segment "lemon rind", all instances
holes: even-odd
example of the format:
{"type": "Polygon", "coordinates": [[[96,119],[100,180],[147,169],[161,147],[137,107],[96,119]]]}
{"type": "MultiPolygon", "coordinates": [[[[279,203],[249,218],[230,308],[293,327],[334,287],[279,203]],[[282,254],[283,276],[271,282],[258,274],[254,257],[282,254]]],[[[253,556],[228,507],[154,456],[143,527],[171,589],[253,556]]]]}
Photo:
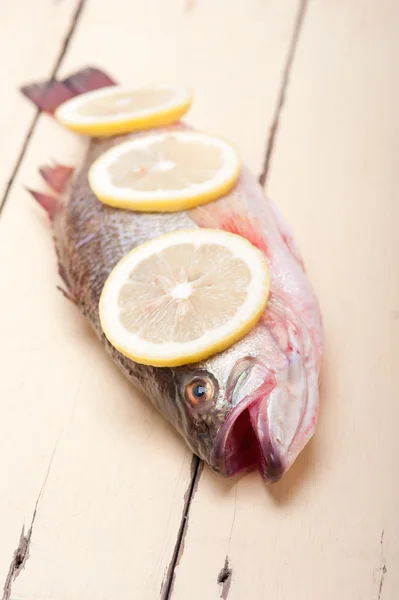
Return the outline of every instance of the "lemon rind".
{"type": "MultiPolygon", "coordinates": [[[[118,113],[104,117],[99,117],[95,122],[92,117],[77,117],[74,105],[82,105],[87,97],[91,99],[96,96],[112,95],[117,89],[116,85],[82,94],[66,101],[57,108],[54,115],[58,122],[75,133],[96,137],[107,137],[126,134],[138,131],[169,125],[178,122],[191,106],[192,102],[192,92],[188,87],[176,86],[184,96],[184,100],[159,109],[144,109],[135,114],[118,118],[118,113]]],[[[121,86],[117,86],[123,90],[127,88],[121,86]]],[[[171,88],[175,86],[165,86],[171,88]]]]}
{"type": "MultiPolygon", "coordinates": [[[[129,194],[126,190],[118,195],[118,188],[114,186],[115,193],[104,193],[104,186],[99,183],[100,177],[104,177],[107,168],[112,162],[109,157],[115,155],[118,150],[120,151],[122,146],[130,147],[142,143],[143,139],[124,142],[110,149],[94,161],[89,170],[88,177],[90,187],[97,198],[104,204],[116,208],[141,212],[175,212],[192,209],[216,200],[230,192],[236,184],[239,178],[241,170],[241,158],[236,148],[229,142],[220,137],[202,133],[180,131],[173,134],[178,137],[196,137],[215,142],[225,147],[234,161],[233,166],[226,177],[213,187],[198,192],[194,190],[205,186],[196,184],[191,186],[192,192],[179,194],[180,191],[168,191],[160,197],[155,194],[151,199],[150,194],[140,197],[140,193],[132,189],[129,194]]],[[[151,136],[161,138],[164,134],[148,134],[151,136]]],[[[107,181],[105,187],[110,187],[107,181]]]]}
{"type": "MultiPolygon", "coordinates": [[[[268,302],[270,291],[270,273],[264,255],[247,240],[235,234],[219,230],[201,229],[179,230],[150,240],[133,249],[124,257],[119,262],[110,273],[104,285],[99,302],[99,312],[101,325],[106,337],[113,347],[126,357],[135,362],[140,364],[157,367],[175,367],[199,362],[227,349],[245,337],[258,322],[268,302]],[[241,323],[232,331],[222,338],[202,347],[195,341],[198,349],[186,352],[180,350],[185,344],[181,344],[179,353],[170,353],[170,342],[165,343],[168,347],[168,355],[162,356],[129,349],[118,341],[110,329],[107,316],[107,298],[115,277],[121,266],[131,262],[132,256],[140,253],[144,255],[143,250],[153,244],[171,237],[179,237],[183,234],[197,234],[201,232],[216,232],[221,234],[238,238],[252,248],[253,256],[261,257],[262,273],[263,280],[258,279],[258,287],[265,293],[259,294],[258,302],[251,304],[251,316],[241,323]]],[[[150,346],[159,347],[159,344],[144,343],[150,346]]]]}

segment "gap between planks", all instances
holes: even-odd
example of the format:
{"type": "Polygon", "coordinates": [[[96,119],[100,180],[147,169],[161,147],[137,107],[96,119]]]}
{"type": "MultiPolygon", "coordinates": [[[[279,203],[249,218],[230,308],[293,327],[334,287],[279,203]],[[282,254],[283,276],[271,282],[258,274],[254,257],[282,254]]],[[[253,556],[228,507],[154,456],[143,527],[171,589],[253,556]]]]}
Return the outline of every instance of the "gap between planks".
{"type": "Polygon", "coordinates": [[[2,600],[10,600],[12,584],[23,569],[29,557],[29,553],[34,523],[37,515],[39,504],[44,492],[51,469],[53,461],[58,445],[58,440],[55,446],[50,459],[45,478],[36,501],[30,525],[25,536],[25,525],[23,525],[18,546],[14,552],[13,556],[5,582],[3,589],[3,595],[2,600]]]}
{"type": "MultiPolygon", "coordinates": [[[[259,181],[263,188],[266,184],[278,131],[279,124],[286,97],[291,74],[298,45],[308,5],[308,0],[300,0],[298,9],[283,71],[274,114],[266,142],[264,162],[259,177],[259,181]]],[[[193,498],[198,487],[203,467],[199,458],[193,455],[192,472],[186,495],[181,522],[178,531],[174,552],[162,586],[160,600],[168,600],[172,598],[176,567],[178,566],[179,560],[184,549],[184,540],[187,532],[190,509],[193,498]]],[[[231,584],[231,568],[227,586],[223,586],[221,598],[226,598],[231,584]]],[[[226,555],[225,564],[225,570],[229,562],[228,555],[226,555]]],[[[216,580],[220,585],[219,576],[216,580]]]]}
{"type": "MultiPolygon", "coordinates": [[[[25,536],[25,525],[23,525],[18,546],[14,552],[13,556],[3,588],[3,593],[2,600],[9,600],[11,595],[12,587],[13,583],[20,573],[29,557],[29,550],[35,521],[39,504],[45,488],[55,453],[55,448],[50,459],[45,479],[41,488],[37,499],[29,528],[25,536]]],[[[51,80],[55,78],[61,65],[70,44],[80,18],[83,11],[86,0],[80,0],[72,17],[70,26],[62,42],[60,51],[50,75],[51,80]]],[[[24,142],[5,190],[3,201],[0,205],[0,217],[5,206],[12,186],[28,148],[29,144],[38,122],[41,111],[37,110],[29,128],[24,142]]]]}
{"type": "Polygon", "coordinates": [[[282,110],[284,106],[288,86],[298,43],[308,5],[308,0],[300,0],[299,8],[295,22],[287,57],[284,69],[274,115],[269,132],[266,144],[265,155],[262,170],[259,176],[259,182],[264,188],[266,183],[271,162],[282,110]]]}
{"type": "MultiPolygon", "coordinates": [[[[286,96],[295,56],[309,0],[300,0],[298,9],[279,88],[275,110],[266,143],[264,163],[258,180],[263,187],[267,180],[277,135],[280,119],[286,96]]],[[[186,493],[181,521],[178,529],[174,551],[162,586],[160,600],[168,600],[172,598],[176,567],[177,567],[184,548],[184,540],[188,527],[188,520],[192,501],[198,486],[203,468],[203,464],[197,456],[193,455],[191,475],[186,493]]],[[[40,500],[42,496],[54,456],[53,452],[49,465],[45,480],[38,496],[29,530],[26,535],[23,527],[19,543],[14,553],[10,566],[9,572],[5,582],[2,600],[9,600],[13,583],[23,568],[29,556],[29,548],[33,532],[33,527],[40,500]]],[[[12,185],[27,151],[41,112],[39,109],[33,118],[5,191],[2,204],[0,206],[0,217],[8,198],[12,185]]],[[[72,18],[71,23],[63,42],[57,59],[51,73],[50,78],[55,78],[69,46],[84,8],[86,0],[80,0],[72,18]]],[[[226,556],[226,564],[228,564],[228,556],[226,556]]]]}
{"type": "MultiPolygon", "coordinates": [[[[18,156],[5,190],[2,203],[0,203],[0,216],[5,206],[12,186],[27,150],[38,121],[41,111],[38,109],[28,129],[26,137],[18,156]]],[[[71,23],[62,43],[61,48],[49,78],[54,80],[61,65],[83,10],[86,0],[80,0],[71,19],[71,23]]]]}

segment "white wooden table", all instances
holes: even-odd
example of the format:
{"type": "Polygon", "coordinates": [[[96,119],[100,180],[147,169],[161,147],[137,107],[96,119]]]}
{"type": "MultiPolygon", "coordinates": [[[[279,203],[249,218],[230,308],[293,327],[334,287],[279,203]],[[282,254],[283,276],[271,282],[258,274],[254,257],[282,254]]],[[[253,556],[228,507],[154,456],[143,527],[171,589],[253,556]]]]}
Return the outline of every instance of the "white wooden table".
{"type": "Polygon", "coordinates": [[[15,0],[0,3],[1,106],[0,117],[0,366],[0,581],[6,600],[217,600],[395,600],[399,599],[399,119],[399,3],[395,0],[92,0],[15,0]],[[51,159],[78,165],[84,149],[83,142],[34,110],[17,92],[19,84],[69,72],[88,64],[99,65],[122,82],[140,84],[150,81],[186,82],[195,89],[195,101],[188,120],[197,127],[228,137],[240,147],[244,159],[258,175],[263,172],[267,193],[273,197],[293,227],[322,306],[326,336],[320,420],[315,437],[280,484],[266,488],[256,473],[234,482],[221,479],[207,468],[192,468],[192,456],[174,432],[114,368],[77,310],[58,293],[55,257],[47,221],[23,188],[38,185],[37,167],[51,159]]]}

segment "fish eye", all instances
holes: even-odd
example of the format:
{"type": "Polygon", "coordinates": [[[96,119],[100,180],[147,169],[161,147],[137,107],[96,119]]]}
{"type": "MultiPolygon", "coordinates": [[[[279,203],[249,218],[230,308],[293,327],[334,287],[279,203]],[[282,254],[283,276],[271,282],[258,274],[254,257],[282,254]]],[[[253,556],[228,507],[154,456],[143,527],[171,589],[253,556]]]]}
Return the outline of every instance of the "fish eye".
{"type": "Polygon", "coordinates": [[[212,384],[209,380],[202,378],[196,378],[188,383],[185,389],[185,396],[187,401],[194,407],[196,407],[204,402],[208,401],[213,397],[214,393],[214,389],[212,384]]]}

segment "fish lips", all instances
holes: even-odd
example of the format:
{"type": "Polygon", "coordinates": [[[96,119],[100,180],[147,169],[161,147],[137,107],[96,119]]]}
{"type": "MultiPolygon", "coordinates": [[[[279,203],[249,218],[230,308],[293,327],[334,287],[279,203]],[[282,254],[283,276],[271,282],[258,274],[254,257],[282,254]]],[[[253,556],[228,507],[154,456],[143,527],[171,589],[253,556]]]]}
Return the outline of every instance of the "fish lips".
{"type": "Polygon", "coordinates": [[[268,415],[268,407],[270,394],[277,384],[273,373],[263,365],[254,361],[247,361],[240,375],[235,378],[234,386],[230,396],[234,406],[219,432],[212,452],[211,463],[216,470],[228,476],[233,476],[241,472],[251,470],[256,466],[259,470],[263,479],[268,483],[278,482],[286,470],[283,458],[278,448],[272,443],[268,415]]]}

